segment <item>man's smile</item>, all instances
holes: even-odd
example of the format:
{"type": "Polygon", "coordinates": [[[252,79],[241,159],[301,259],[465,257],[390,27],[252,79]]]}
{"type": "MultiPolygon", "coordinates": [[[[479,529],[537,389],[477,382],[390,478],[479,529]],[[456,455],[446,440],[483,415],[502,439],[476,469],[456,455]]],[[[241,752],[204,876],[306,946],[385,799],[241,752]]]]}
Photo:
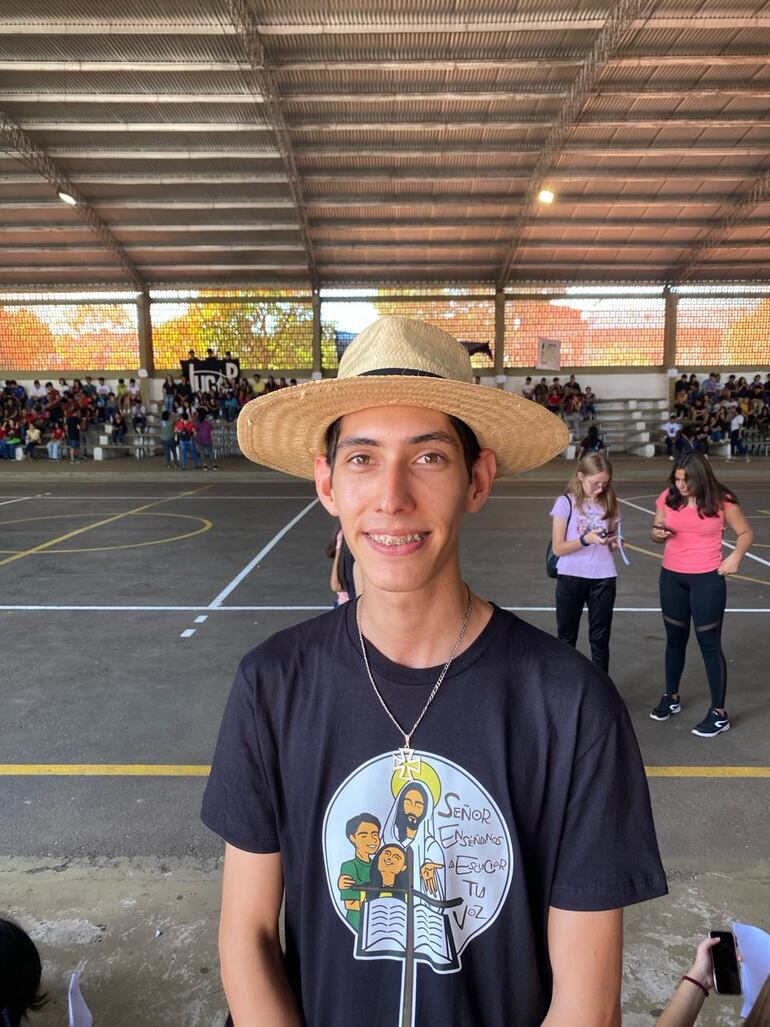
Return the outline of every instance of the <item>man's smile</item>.
{"type": "Polygon", "coordinates": [[[379,544],[390,546],[404,545],[409,543],[420,542],[427,536],[428,532],[417,532],[398,534],[367,532],[368,537],[379,544]]]}

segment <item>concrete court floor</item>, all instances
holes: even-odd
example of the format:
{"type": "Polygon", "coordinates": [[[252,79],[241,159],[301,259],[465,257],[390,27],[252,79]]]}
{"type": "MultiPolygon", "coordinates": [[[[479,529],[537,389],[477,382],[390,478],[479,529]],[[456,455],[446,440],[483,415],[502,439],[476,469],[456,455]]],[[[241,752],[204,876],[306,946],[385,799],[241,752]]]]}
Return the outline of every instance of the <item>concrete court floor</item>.
{"type": "MultiPolygon", "coordinates": [[[[328,563],[322,555],[331,522],[318,505],[312,506],[240,582],[239,574],[313,499],[311,486],[231,460],[219,474],[167,472],[152,461],[62,466],[7,465],[0,474],[0,699],[0,760],[36,766],[37,773],[7,773],[1,785],[0,906],[30,929],[42,952],[51,1004],[30,1021],[42,1027],[66,1022],[66,974],[80,967],[84,992],[99,1024],[114,1027],[214,1027],[224,1019],[215,952],[220,844],[197,820],[204,776],[64,776],[44,773],[46,765],[85,764],[207,765],[234,669],[242,653],[276,630],[329,606],[328,563]],[[28,551],[67,534],[59,543],[37,552],[28,551]]],[[[627,911],[624,1023],[636,1027],[652,1023],[704,933],[735,918],[769,927],[768,777],[659,777],[649,778],[657,828],[672,895],[627,911]]],[[[770,464],[718,465],[717,475],[734,487],[756,530],[758,561],[744,560],[741,580],[730,581],[727,619],[724,643],[731,671],[729,704],[734,730],[712,741],[688,733],[708,702],[694,642],[683,683],[686,711],[668,724],[655,724],[647,715],[660,690],[664,633],[657,608],[657,558],[632,551],[633,567],[620,570],[611,672],[629,707],[647,767],[767,767],[770,717],[766,695],[770,590],[770,464]]],[[[513,482],[500,482],[487,508],[468,522],[463,558],[467,579],[479,593],[553,632],[553,589],[542,568],[550,502],[566,482],[567,466],[558,462],[513,482]]],[[[645,527],[669,468],[664,461],[618,461],[615,478],[624,504],[624,532],[632,544],[653,552],[645,527]]],[[[738,1001],[712,997],[698,1024],[737,1024],[738,1001]]]]}

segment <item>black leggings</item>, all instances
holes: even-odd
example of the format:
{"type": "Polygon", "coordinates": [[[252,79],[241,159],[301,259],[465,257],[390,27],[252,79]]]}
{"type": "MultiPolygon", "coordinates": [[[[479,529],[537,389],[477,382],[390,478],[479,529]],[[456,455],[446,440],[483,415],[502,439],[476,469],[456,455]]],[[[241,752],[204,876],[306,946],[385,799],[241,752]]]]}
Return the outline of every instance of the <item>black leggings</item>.
{"type": "Polygon", "coordinates": [[[721,634],[726,601],[726,579],[715,571],[697,574],[685,574],[662,568],[660,579],[660,601],[667,638],[665,659],[666,695],[677,694],[685,663],[691,617],[693,622],[708,678],[712,708],[724,709],[727,678],[726,662],[721,645],[721,634]]]}
{"type": "Polygon", "coordinates": [[[587,604],[589,616],[589,642],[592,654],[592,662],[607,673],[609,664],[609,644],[616,589],[616,577],[594,579],[558,574],[556,589],[556,613],[558,638],[576,647],[583,607],[587,604]]]}

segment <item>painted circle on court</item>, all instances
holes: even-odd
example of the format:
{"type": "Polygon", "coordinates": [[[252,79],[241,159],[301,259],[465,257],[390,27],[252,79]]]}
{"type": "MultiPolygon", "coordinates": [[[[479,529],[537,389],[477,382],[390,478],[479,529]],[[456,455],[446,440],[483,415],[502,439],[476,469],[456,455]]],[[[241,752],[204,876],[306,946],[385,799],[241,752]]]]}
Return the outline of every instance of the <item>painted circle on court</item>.
{"type": "MultiPolygon", "coordinates": [[[[213,528],[212,520],[203,517],[178,513],[145,511],[125,515],[125,519],[132,517],[163,517],[181,519],[198,523],[199,527],[182,533],[156,539],[130,543],[116,543],[103,546],[68,548],[46,548],[38,553],[34,551],[35,545],[29,547],[32,551],[28,555],[68,554],[110,551],[120,549],[130,549],[170,543],[187,539],[201,534],[213,528]]],[[[74,513],[70,514],[49,515],[0,521],[0,528],[9,525],[61,519],[91,518],[93,514],[74,513]]],[[[28,549],[0,549],[0,554],[9,555],[28,552],[28,549]]]]}

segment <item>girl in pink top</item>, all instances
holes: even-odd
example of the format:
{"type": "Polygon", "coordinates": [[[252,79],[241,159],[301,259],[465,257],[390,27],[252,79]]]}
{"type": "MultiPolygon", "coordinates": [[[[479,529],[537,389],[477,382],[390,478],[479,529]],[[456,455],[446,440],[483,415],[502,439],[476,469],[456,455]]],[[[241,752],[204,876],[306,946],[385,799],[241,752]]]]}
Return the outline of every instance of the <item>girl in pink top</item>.
{"type": "Polygon", "coordinates": [[[656,500],[657,511],[650,538],[665,546],[660,579],[661,608],[667,637],[665,661],[666,692],[650,715],[654,720],[664,721],[681,711],[678,689],[685,663],[691,618],[704,662],[711,695],[711,704],[705,718],[691,732],[702,737],[712,737],[730,728],[725,702],[726,688],[726,663],[721,644],[722,624],[726,602],[726,576],[737,572],[741,560],[753,541],[753,533],[732,492],[717,481],[706,458],[697,451],[680,456],[671,472],[669,486],[656,500]],[[727,558],[722,557],[722,536],[726,524],[736,533],[736,545],[727,558]]]}

